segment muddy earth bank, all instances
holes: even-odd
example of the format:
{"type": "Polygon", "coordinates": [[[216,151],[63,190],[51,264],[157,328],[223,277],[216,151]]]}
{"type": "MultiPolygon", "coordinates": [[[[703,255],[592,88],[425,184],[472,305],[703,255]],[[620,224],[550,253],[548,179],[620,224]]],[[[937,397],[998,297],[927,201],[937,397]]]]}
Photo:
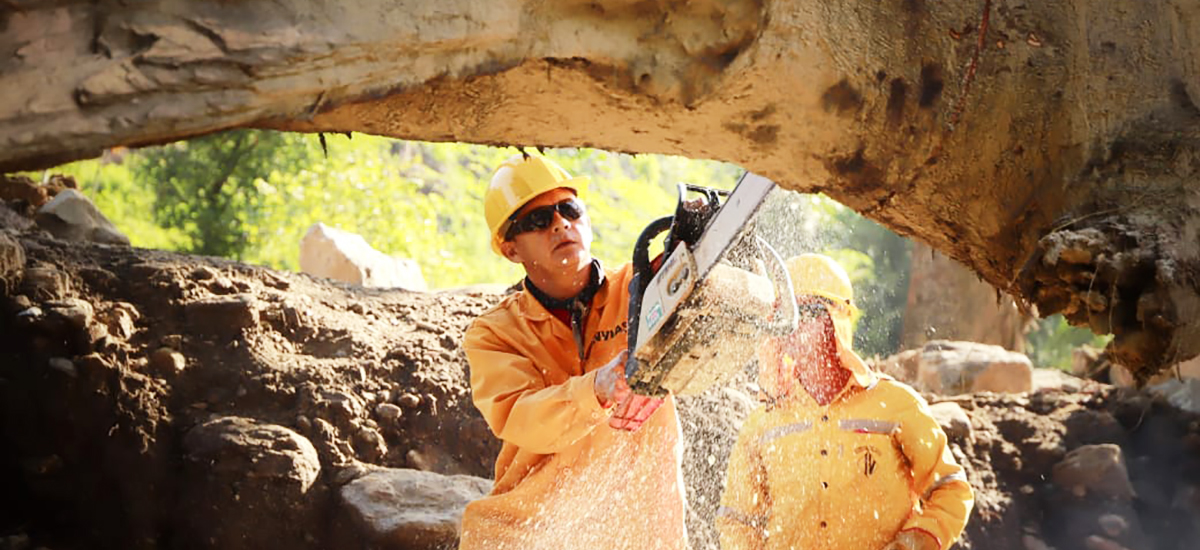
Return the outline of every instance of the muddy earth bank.
{"type": "MultiPolygon", "coordinates": [[[[7,210],[0,225],[0,549],[156,548],[438,548],[448,544],[411,538],[378,539],[347,521],[342,487],[383,467],[489,478],[498,444],[470,402],[465,359],[460,347],[465,326],[501,296],[471,291],[431,293],[372,290],[211,258],[54,239],[7,210]],[[256,443],[229,443],[230,427],[256,443]],[[264,446],[259,454],[244,452],[252,444],[264,446]]],[[[978,549],[1193,549],[1200,543],[1200,419],[1150,395],[1088,381],[1076,386],[1017,395],[926,396],[946,412],[943,423],[978,495],[975,510],[959,547],[978,549]]],[[[754,399],[748,383],[737,383],[682,401],[692,544],[695,549],[717,548],[711,525],[719,497],[727,452],[754,399]]]]}

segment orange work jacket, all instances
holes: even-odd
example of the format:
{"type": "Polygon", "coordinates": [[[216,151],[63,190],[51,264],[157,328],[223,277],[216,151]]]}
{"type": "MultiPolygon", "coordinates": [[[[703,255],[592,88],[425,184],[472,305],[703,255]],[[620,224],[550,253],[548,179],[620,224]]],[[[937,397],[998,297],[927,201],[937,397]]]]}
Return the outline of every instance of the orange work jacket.
{"type": "Polygon", "coordinates": [[[669,398],[636,433],[614,430],[606,423],[612,410],[602,407],[594,393],[595,372],[626,348],[630,265],[609,272],[592,300],[583,334],[584,350],[582,361],[570,327],[547,311],[527,289],[507,297],[474,321],[465,334],[464,347],[469,362],[473,401],[503,445],[495,465],[495,485],[490,495],[468,504],[463,514],[460,550],[580,549],[596,547],[612,550],[682,549],[686,546],[681,437],[674,399],[669,398]]]}
{"type": "Polygon", "coordinates": [[[900,532],[912,529],[931,535],[944,550],[958,537],[973,506],[973,491],[951,453],[944,432],[932,417],[925,401],[906,385],[880,375],[852,377],[846,388],[828,406],[821,406],[801,389],[769,408],[764,406],[754,410],[745,422],[730,459],[722,504],[717,520],[723,550],[880,550],[900,532]]]}

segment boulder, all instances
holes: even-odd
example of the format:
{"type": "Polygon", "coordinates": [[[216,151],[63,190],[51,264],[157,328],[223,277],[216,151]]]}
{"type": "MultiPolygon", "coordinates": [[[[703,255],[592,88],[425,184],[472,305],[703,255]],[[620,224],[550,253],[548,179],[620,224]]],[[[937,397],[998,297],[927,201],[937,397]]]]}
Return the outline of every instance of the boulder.
{"type": "Polygon", "coordinates": [[[987,391],[1005,393],[1017,393],[1030,391],[1033,386],[1033,370],[1031,361],[1023,354],[1009,351],[997,346],[967,342],[943,341],[931,341],[923,346],[918,363],[916,387],[924,391],[943,394],[954,394],[987,391]]]}
{"type": "Polygon", "coordinates": [[[1178,408],[1193,413],[1200,413],[1200,378],[1187,377],[1178,379],[1171,378],[1153,385],[1148,388],[1150,392],[1162,395],[1169,403],[1178,408]]]}
{"type": "Polygon", "coordinates": [[[302,272],[319,277],[323,277],[368,287],[402,288],[408,290],[427,291],[428,287],[419,266],[415,261],[393,257],[373,248],[359,235],[317,223],[311,226],[301,241],[299,262],[302,272]]]}
{"type": "Polygon", "coordinates": [[[894,355],[873,362],[872,368],[877,371],[890,376],[908,384],[916,384],[922,349],[911,349],[902,351],[894,355]]]}
{"type": "Polygon", "coordinates": [[[1058,487],[1081,498],[1085,496],[1128,501],[1135,496],[1121,448],[1113,443],[1112,444],[1086,445],[1069,452],[1052,470],[1052,481],[1058,487]]]}
{"type": "Polygon", "coordinates": [[[973,435],[971,421],[964,409],[956,402],[941,402],[930,405],[930,410],[933,417],[946,434],[952,439],[969,441],[973,435]]]}
{"type": "Polygon", "coordinates": [[[483,478],[461,475],[447,476],[435,473],[408,469],[380,468],[346,484],[340,491],[340,520],[335,540],[347,541],[340,548],[405,549],[455,547],[459,538],[461,517],[466,504],[487,494],[491,489],[492,482],[483,478]]]}
{"type": "Polygon", "coordinates": [[[38,210],[35,219],[38,225],[60,239],[72,241],[84,241],[129,246],[130,240],[113,225],[86,196],[73,189],[64,189],[38,210]]]}
{"type": "Polygon", "coordinates": [[[321,470],[316,450],[308,440],[288,428],[241,417],[221,417],[193,427],[183,439],[184,464],[181,479],[181,497],[176,515],[180,541],[186,541],[183,547],[231,550],[269,548],[313,548],[321,533],[312,532],[321,522],[321,484],[316,483],[321,470]]]}

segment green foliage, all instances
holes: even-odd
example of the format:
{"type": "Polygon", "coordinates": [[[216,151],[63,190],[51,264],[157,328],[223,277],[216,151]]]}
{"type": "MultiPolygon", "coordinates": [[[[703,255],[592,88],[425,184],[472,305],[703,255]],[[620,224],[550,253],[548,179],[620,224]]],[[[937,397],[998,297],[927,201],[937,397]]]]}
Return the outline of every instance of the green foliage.
{"type": "Polygon", "coordinates": [[[1054,368],[1069,372],[1071,368],[1072,350],[1086,344],[1093,347],[1102,348],[1112,339],[1111,335],[1099,336],[1084,328],[1070,326],[1061,314],[1038,320],[1038,327],[1026,335],[1026,351],[1035,366],[1042,368],[1054,368]]]}
{"type": "MultiPolygon", "coordinates": [[[[242,130],[127,153],[119,164],[100,160],[78,162],[55,170],[77,175],[82,188],[136,245],[227,257],[282,269],[298,270],[298,245],[307,229],[318,222],[362,235],[372,246],[387,253],[417,260],[432,287],[441,288],[488,282],[514,282],[522,276],[521,268],[491,252],[488,231],[482,216],[482,197],[495,166],[518,150],[467,145],[405,142],[363,135],[326,135],[328,155],[324,154],[315,135],[242,130]]],[[[741,171],[733,165],[654,155],[634,156],[587,149],[546,150],[546,154],[574,173],[589,176],[592,182],[585,194],[595,231],[594,254],[609,266],[627,262],[637,235],[650,220],[673,212],[678,180],[730,189],[741,171]]]]}
{"type": "Polygon", "coordinates": [[[303,165],[312,157],[307,147],[294,135],[270,131],[236,130],[149,149],[134,157],[134,172],[146,188],[154,193],[154,219],[160,226],[180,229],[189,239],[181,250],[193,253],[243,259],[249,244],[250,221],[261,207],[255,181],[282,167],[303,165]]]}

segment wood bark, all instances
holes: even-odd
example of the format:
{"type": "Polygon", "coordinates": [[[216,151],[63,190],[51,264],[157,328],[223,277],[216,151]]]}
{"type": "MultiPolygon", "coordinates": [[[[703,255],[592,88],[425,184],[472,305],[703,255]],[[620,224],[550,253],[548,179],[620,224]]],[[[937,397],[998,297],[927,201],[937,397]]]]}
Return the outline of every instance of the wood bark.
{"type": "Polygon", "coordinates": [[[240,126],[312,132],[355,131],[413,139],[506,145],[589,146],[621,151],[667,153],[735,162],[797,191],[825,193],[902,234],[923,240],[1044,314],[1063,312],[1071,322],[1114,334],[1113,354],[1141,376],[1200,352],[1200,183],[1200,3],[1193,0],[880,0],[592,0],[584,1],[354,0],[240,0],[2,0],[0,4],[0,87],[0,170],[29,169],[99,154],[105,147],[158,143],[240,126]]]}

